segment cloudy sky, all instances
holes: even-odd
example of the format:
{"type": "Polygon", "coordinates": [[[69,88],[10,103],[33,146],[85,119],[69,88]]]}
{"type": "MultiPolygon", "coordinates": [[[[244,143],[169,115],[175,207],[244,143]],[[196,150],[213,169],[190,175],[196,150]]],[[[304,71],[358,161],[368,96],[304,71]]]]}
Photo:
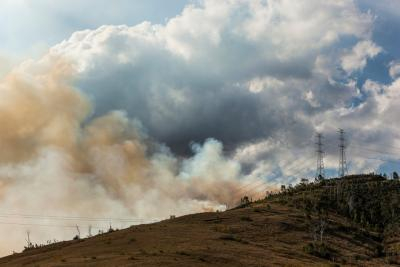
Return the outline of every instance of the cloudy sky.
{"type": "MultiPolygon", "coordinates": [[[[40,214],[44,206],[53,214],[84,216],[91,210],[94,216],[120,216],[151,219],[210,209],[233,203],[240,195],[260,193],[283,184],[296,183],[300,177],[314,177],[316,167],[315,132],[324,134],[325,166],[328,177],[338,175],[338,128],[346,131],[348,173],[399,171],[400,137],[399,119],[400,105],[400,2],[395,0],[335,0],[329,1],[311,0],[297,1],[287,0],[105,1],[4,0],[0,2],[0,107],[0,182],[1,211],[40,214]],[[257,187],[246,187],[250,182],[259,183],[257,187]]],[[[43,240],[48,232],[36,231],[39,240],[43,240]]],[[[72,233],[65,233],[61,238],[66,238],[72,233]]]]}

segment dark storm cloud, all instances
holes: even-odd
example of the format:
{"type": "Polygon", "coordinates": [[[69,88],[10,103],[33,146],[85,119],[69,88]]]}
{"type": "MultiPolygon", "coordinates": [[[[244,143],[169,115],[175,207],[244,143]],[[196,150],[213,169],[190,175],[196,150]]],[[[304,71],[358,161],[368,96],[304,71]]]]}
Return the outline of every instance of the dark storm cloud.
{"type": "Polygon", "coordinates": [[[270,139],[295,144],[309,140],[320,121],[318,117],[328,111],[352,105],[353,99],[358,97],[358,90],[341,66],[342,58],[346,57],[346,69],[362,67],[368,55],[361,54],[353,48],[362,43],[373,47],[374,43],[369,40],[373,15],[360,12],[351,0],[339,4],[334,1],[322,4],[318,1],[309,0],[306,6],[288,1],[273,2],[253,1],[206,1],[188,7],[178,16],[170,20],[164,25],[153,25],[147,22],[132,27],[124,26],[105,26],[93,31],[77,32],[68,40],[54,47],[51,53],[72,59],[78,70],[76,85],[92,99],[95,107],[93,117],[104,114],[112,110],[124,110],[131,117],[139,120],[152,138],[164,143],[180,155],[190,152],[189,144],[211,137],[221,140],[229,153],[244,145],[270,139]],[[316,11],[322,16],[314,16],[316,11]]]}
{"type": "MultiPolygon", "coordinates": [[[[173,19],[164,26],[145,23],[136,27],[110,26],[100,28],[95,31],[79,33],[57,47],[58,53],[77,56],[77,61],[84,65],[77,82],[78,86],[93,99],[95,106],[95,116],[116,109],[126,110],[129,116],[140,120],[153,138],[165,143],[178,153],[188,153],[190,142],[204,140],[210,136],[223,141],[227,149],[231,150],[246,142],[251,142],[278,135],[283,131],[290,131],[295,123],[308,134],[312,131],[311,124],[295,117],[301,114],[314,114],[347,102],[355,92],[342,84],[328,81],[329,77],[316,73],[316,60],[343,34],[357,36],[367,28],[370,21],[349,23],[342,33],[340,27],[325,29],[316,24],[311,27],[314,32],[290,32],[304,17],[296,18],[287,25],[282,15],[282,21],[267,21],[264,29],[258,20],[257,7],[245,2],[237,3],[207,1],[204,6],[187,8],[183,15],[173,19]],[[326,30],[332,31],[333,40],[326,40],[326,30]],[[246,15],[236,11],[246,7],[246,15]],[[315,99],[305,99],[306,92],[315,99]],[[259,36],[253,37],[254,30],[259,31],[259,36]],[[294,34],[293,40],[284,34],[294,34]],[[251,91],[252,87],[258,88],[258,92],[251,91]]],[[[286,3],[274,7],[260,3],[260,8],[270,12],[286,12],[286,3]]],[[[314,3],[325,12],[338,12],[314,3]]],[[[361,21],[363,14],[353,10],[355,16],[359,16],[361,21]]],[[[336,18],[327,15],[325,23],[336,18]]],[[[294,4],[293,9],[299,8],[294,4]]]]}
{"type": "MultiPolygon", "coordinates": [[[[147,22],[134,26],[103,26],[95,30],[76,32],[68,39],[55,46],[40,60],[28,60],[15,69],[10,77],[0,83],[0,119],[2,127],[0,177],[3,181],[1,207],[5,210],[13,209],[28,210],[38,213],[45,207],[48,212],[58,214],[63,211],[79,216],[92,216],[154,218],[222,208],[237,201],[233,193],[252,181],[266,185],[255,189],[254,196],[264,196],[265,190],[278,188],[280,184],[295,183],[300,177],[311,177],[315,174],[314,131],[324,132],[326,139],[325,167],[333,171],[337,165],[337,127],[345,128],[352,141],[361,140],[365,147],[379,149],[379,145],[400,147],[398,123],[400,88],[395,62],[391,63],[392,78],[388,84],[370,81],[357,87],[357,77],[373,57],[383,49],[372,41],[373,14],[360,12],[354,1],[286,0],[205,0],[186,7],[181,14],[158,26],[147,22]],[[194,156],[183,157],[188,151],[189,144],[194,156]],[[200,144],[193,143],[212,137],[222,140],[208,139],[200,144]]],[[[375,171],[380,163],[370,162],[364,149],[360,157],[351,158],[352,172],[375,171]]],[[[71,233],[57,233],[36,229],[43,241],[58,234],[65,240],[71,233]]],[[[13,243],[22,245],[24,232],[13,238],[13,243]]],[[[1,233],[12,232],[15,226],[11,225],[1,233]]]]}

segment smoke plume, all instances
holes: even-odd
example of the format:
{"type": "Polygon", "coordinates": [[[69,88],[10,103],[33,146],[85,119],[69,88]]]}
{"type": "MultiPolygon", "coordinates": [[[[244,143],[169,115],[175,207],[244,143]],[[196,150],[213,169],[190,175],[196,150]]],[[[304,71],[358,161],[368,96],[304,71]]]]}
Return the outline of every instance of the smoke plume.
{"type": "MultiPolygon", "coordinates": [[[[396,156],[395,148],[400,146],[398,125],[400,81],[394,70],[395,62],[386,67],[390,81],[386,84],[364,78],[361,72],[367,69],[369,61],[382,55],[386,47],[374,40],[374,14],[362,11],[354,1],[227,0],[201,0],[186,6],[181,13],[162,24],[146,22],[135,25],[104,25],[98,28],[79,31],[49,49],[48,53],[39,60],[27,60],[4,77],[0,66],[0,155],[0,234],[9,236],[8,244],[0,248],[1,255],[22,249],[27,230],[31,230],[31,241],[41,243],[49,239],[70,239],[76,234],[75,223],[83,230],[91,223],[94,231],[108,228],[110,222],[117,228],[144,221],[115,220],[123,218],[150,220],[196,212],[219,209],[235,204],[244,191],[262,194],[265,188],[296,182],[299,178],[314,175],[314,150],[312,137],[316,130],[325,134],[326,142],[325,167],[333,173],[337,168],[337,128],[344,128],[349,138],[370,151],[384,149],[396,156]]],[[[374,172],[381,164],[353,146],[350,164],[353,172],[374,172]]]]}
{"type": "MultiPolygon", "coordinates": [[[[174,215],[220,209],[235,202],[231,193],[237,189],[241,175],[241,168],[238,162],[224,157],[222,143],[209,138],[203,145],[192,144],[193,156],[189,158],[176,158],[165,145],[156,142],[147,136],[139,121],[129,119],[123,111],[112,111],[100,117],[91,117],[92,106],[85,95],[70,85],[74,74],[69,64],[61,59],[47,57],[37,64],[28,63],[15,70],[3,79],[0,86],[0,164],[0,213],[3,225],[0,229],[2,237],[8,232],[14,232],[7,245],[0,248],[2,254],[21,249],[25,241],[25,230],[30,229],[32,241],[41,242],[51,239],[70,239],[74,234],[74,229],[65,229],[29,226],[16,228],[15,223],[27,223],[11,214],[26,214],[76,217],[162,219],[174,215]]],[[[82,223],[78,221],[68,221],[67,225],[82,223]]],[[[54,224],[54,220],[47,223],[54,224]]]]}

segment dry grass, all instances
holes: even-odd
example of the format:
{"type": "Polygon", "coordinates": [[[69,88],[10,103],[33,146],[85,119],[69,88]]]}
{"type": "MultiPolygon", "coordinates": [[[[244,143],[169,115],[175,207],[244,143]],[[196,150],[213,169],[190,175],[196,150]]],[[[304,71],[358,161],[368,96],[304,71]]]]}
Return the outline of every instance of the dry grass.
{"type": "Polygon", "coordinates": [[[0,259],[0,266],[157,266],[335,266],[335,264],[346,265],[371,266],[384,266],[388,261],[383,258],[374,258],[375,241],[365,236],[355,236],[344,218],[332,215],[332,221],[326,236],[326,242],[334,252],[329,261],[306,252],[303,248],[312,241],[302,213],[294,208],[289,207],[276,203],[260,203],[244,208],[231,210],[226,212],[193,214],[149,225],[134,226],[128,229],[112,232],[86,239],[64,242],[50,245],[0,259]]]}

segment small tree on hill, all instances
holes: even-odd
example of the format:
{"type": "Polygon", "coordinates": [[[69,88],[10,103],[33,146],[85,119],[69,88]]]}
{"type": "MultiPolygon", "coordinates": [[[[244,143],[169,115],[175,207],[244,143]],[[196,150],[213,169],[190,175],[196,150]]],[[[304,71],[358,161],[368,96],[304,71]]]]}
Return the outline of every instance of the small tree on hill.
{"type": "Polygon", "coordinates": [[[241,198],[241,205],[247,205],[251,202],[250,201],[248,196],[243,196],[245,197],[241,198]]]}
{"type": "Polygon", "coordinates": [[[30,249],[34,247],[33,244],[30,239],[30,232],[29,230],[26,232],[27,236],[26,241],[27,243],[27,247],[26,245],[25,249],[30,249]]]}
{"type": "Polygon", "coordinates": [[[304,200],[304,211],[306,220],[310,228],[310,231],[313,238],[314,243],[318,242],[323,243],[324,234],[327,227],[329,218],[328,213],[328,206],[329,204],[325,196],[316,196],[311,198],[304,200]]]}
{"type": "Polygon", "coordinates": [[[309,180],[306,178],[301,178],[301,179],[300,183],[303,184],[308,184],[309,180]]]}

